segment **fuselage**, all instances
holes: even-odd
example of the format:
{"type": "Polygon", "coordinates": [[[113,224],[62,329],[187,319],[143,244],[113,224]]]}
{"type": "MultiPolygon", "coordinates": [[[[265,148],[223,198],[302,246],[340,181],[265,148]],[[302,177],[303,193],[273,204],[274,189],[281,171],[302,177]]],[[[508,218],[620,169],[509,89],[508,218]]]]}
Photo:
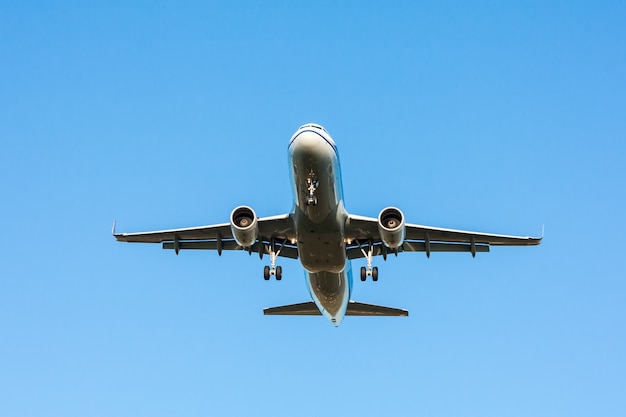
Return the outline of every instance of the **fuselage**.
{"type": "Polygon", "coordinates": [[[298,129],[289,141],[289,158],[294,197],[294,217],[300,261],[305,271],[306,281],[312,298],[322,313],[336,326],[340,324],[345,314],[351,294],[352,282],[350,263],[346,256],[344,230],[347,214],[344,207],[340,165],[336,145],[324,128],[315,124],[306,124],[298,129]]]}

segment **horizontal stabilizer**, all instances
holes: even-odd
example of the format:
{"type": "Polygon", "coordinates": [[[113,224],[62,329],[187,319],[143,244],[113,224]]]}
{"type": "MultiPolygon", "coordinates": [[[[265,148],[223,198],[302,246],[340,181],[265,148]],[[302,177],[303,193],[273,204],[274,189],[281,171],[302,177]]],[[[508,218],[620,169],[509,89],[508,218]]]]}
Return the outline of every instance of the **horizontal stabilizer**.
{"type": "Polygon", "coordinates": [[[289,315],[318,316],[322,314],[317,307],[314,302],[307,302],[303,303],[268,308],[264,309],[264,315],[289,315]]]}
{"type": "MultiPolygon", "coordinates": [[[[346,316],[408,316],[408,311],[401,309],[362,303],[350,301],[347,308],[346,316]]],[[[275,307],[264,309],[264,315],[286,315],[309,316],[317,316],[322,315],[314,302],[306,302],[302,303],[275,307]]]]}
{"type": "Polygon", "coordinates": [[[389,307],[362,303],[350,301],[346,312],[346,316],[408,316],[408,311],[401,309],[389,307]]]}

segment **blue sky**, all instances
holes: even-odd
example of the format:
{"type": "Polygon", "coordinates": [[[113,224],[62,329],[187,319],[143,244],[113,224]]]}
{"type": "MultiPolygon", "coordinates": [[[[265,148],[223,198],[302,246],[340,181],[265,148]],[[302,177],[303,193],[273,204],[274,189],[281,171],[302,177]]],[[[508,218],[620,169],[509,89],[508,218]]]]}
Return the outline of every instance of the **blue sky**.
{"type": "Polygon", "coordinates": [[[626,151],[626,7],[623,2],[346,2],[1,2],[0,11],[0,228],[0,416],[340,415],[511,416],[622,416],[626,414],[626,263],[624,259],[626,151]],[[473,259],[466,254],[410,254],[379,263],[380,282],[355,282],[354,300],[410,309],[410,318],[349,318],[337,329],[321,318],[263,317],[262,308],[308,300],[300,263],[283,260],[283,281],[263,281],[261,261],[242,253],[183,252],[177,257],[155,245],[116,244],[109,231],[115,217],[120,231],[137,231],[225,222],[233,207],[247,203],[261,216],[289,212],[292,202],[287,166],[287,140],[306,121],[324,124],[340,149],[347,210],[371,217],[390,204],[401,208],[411,223],[511,234],[547,234],[537,248],[496,248],[473,259]]]}

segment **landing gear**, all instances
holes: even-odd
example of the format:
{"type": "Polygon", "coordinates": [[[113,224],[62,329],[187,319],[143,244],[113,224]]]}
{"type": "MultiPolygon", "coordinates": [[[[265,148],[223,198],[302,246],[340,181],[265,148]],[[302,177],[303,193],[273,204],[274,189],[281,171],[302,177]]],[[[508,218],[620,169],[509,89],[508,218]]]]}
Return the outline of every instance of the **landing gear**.
{"type": "Polygon", "coordinates": [[[315,195],[315,191],[316,191],[319,185],[319,181],[317,180],[316,175],[312,169],[306,179],[308,194],[307,201],[307,205],[317,205],[318,201],[315,195]]]}
{"type": "Polygon", "coordinates": [[[367,260],[367,267],[361,267],[360,272],[360,277],[361,281],[366,281],[367,276],[371,276],[374,282],[378,281],[378,267],[372,267],[373,249],[373,245],[371,241],[369,242],[367,248],[367,252],[361,244],[357,241],[360,249],[364,256],[367,260]]]}
{"type": "Polygon", "coordinates": [[[266,281],[270,279],[271,276],[275,276],[275,280],[280,281],[282,278],[282,268],[281,266],[277,266],[274,268],[270,268],[270,266],[265,266],[263,276],[266,281]]]}
{"type": "Polygon", "coordinates": [[[366,269],[365,267],[361,267],[360,272],[360,277],[361,281],[366,281],[367,277],[367,276],[371,276],[374,282],[378,281],[378,267],[374,267],[370,270],[366,269]]]}
{"type": "Polygon", "coordinates": [[[275,276],[276,280],[279,281],[282,279],[282,266],[276,266],[276,260],[280,253],[282,249],[282,245],[280,245],[280,249],[276,250],[276,245],[273,237],[270,242],[269,249],[269,253],[271,262],[271,266],[265,266],[263,275],[265,280],[269,280],[271,276],[275,276]]]}

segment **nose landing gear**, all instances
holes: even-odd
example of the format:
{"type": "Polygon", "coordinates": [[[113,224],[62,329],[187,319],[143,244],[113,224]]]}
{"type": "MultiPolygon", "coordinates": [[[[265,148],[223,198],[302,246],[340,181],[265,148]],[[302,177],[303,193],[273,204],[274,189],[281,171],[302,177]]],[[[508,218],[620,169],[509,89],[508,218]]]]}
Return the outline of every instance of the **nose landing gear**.
{"type": "Polygon", "coordinates": [[[315,192],[319,186],[319,182],[316,177],[316,175],[312,169],[306,179],[308,194],[307,201],[307,205],[317,205],[318,201],[316,195],[315,197],[315,192]]]}

